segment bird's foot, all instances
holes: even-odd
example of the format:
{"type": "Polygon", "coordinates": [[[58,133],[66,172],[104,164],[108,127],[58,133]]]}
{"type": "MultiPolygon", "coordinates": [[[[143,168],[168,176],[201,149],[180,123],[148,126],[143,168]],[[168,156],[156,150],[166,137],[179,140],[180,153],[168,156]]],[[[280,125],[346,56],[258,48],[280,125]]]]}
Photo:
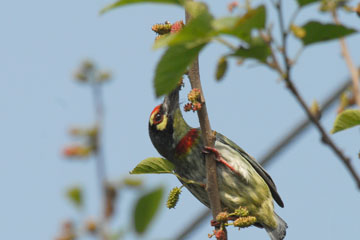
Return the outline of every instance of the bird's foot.
{"type": "Polygon", "coordinates": [[[222,158],[220,153],[219,153],[217,149],[211,147],[205,146],[203,152],[205,154],[213,153],[215,155],[216,159],[216,161],[221,163],[225,165],[227,167],[232,171],[236,173],[238,172],[226,161],[222,158]]]}
{"type": "Polygon", "coordinates": [[[217,149],[216,149],[212,147],[205,146],[202,152],[205,154],[213,153],[215,156],[217,161],[220,162],[224,161],[224,160],[221,156],[217,149]]]}

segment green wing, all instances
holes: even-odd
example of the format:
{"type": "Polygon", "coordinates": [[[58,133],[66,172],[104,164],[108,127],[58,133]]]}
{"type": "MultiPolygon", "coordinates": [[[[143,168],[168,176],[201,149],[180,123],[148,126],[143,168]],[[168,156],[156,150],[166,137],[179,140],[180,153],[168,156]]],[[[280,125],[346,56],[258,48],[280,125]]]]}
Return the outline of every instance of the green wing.
{"type": "Polygon", "coordinates": [[[274,199],[280,207],[284,207],[284,204],[279,194],[278,195],[277,189],[274,182],[271,177],[258,162],[241,148],[232,141],[223,135],[217,132],[216,137],[217,141],[221,141],[220,142],[229,146],[236,150],[243,158],[247,160],[256,171],[264,180],[268,186],[272,195],[274,199]]]}

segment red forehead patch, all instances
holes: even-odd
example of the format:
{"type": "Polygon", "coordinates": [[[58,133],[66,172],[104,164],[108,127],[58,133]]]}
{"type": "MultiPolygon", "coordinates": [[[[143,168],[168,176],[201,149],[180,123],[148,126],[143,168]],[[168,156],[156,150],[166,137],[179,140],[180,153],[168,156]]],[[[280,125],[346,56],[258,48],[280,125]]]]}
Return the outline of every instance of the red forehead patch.
{"type": "Polygon", "coordinates": [[[159,112],[160,110],[161,104],[157,106],[153,109],[153,110],[150,115],[150,117],[155,113],[159,112]]]}

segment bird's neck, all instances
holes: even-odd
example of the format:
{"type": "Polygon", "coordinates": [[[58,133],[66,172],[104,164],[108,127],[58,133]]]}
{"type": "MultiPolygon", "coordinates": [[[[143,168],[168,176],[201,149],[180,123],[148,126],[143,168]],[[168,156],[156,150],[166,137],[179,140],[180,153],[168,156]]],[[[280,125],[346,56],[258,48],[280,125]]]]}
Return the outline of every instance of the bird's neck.
{"type": "Polygon", "coordinates": [[[186,135],[191,128],[186,122],[183,117],[181,112],[179,108],[175,110],[173,122],[173,127],[174,131],[173,136],[175,145],[186,135]]]}

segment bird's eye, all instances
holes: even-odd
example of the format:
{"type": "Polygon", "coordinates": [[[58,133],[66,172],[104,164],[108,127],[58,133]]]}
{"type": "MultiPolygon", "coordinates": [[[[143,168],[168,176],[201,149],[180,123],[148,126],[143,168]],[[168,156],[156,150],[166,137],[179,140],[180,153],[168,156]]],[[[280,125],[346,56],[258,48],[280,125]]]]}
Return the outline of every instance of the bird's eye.
{"type": "Polygon", "coordinates": [[[163,119],[163,116],[160,112],[156,114],[154,118],[154,122],[155,124],[159,124],[163,119]]]}

